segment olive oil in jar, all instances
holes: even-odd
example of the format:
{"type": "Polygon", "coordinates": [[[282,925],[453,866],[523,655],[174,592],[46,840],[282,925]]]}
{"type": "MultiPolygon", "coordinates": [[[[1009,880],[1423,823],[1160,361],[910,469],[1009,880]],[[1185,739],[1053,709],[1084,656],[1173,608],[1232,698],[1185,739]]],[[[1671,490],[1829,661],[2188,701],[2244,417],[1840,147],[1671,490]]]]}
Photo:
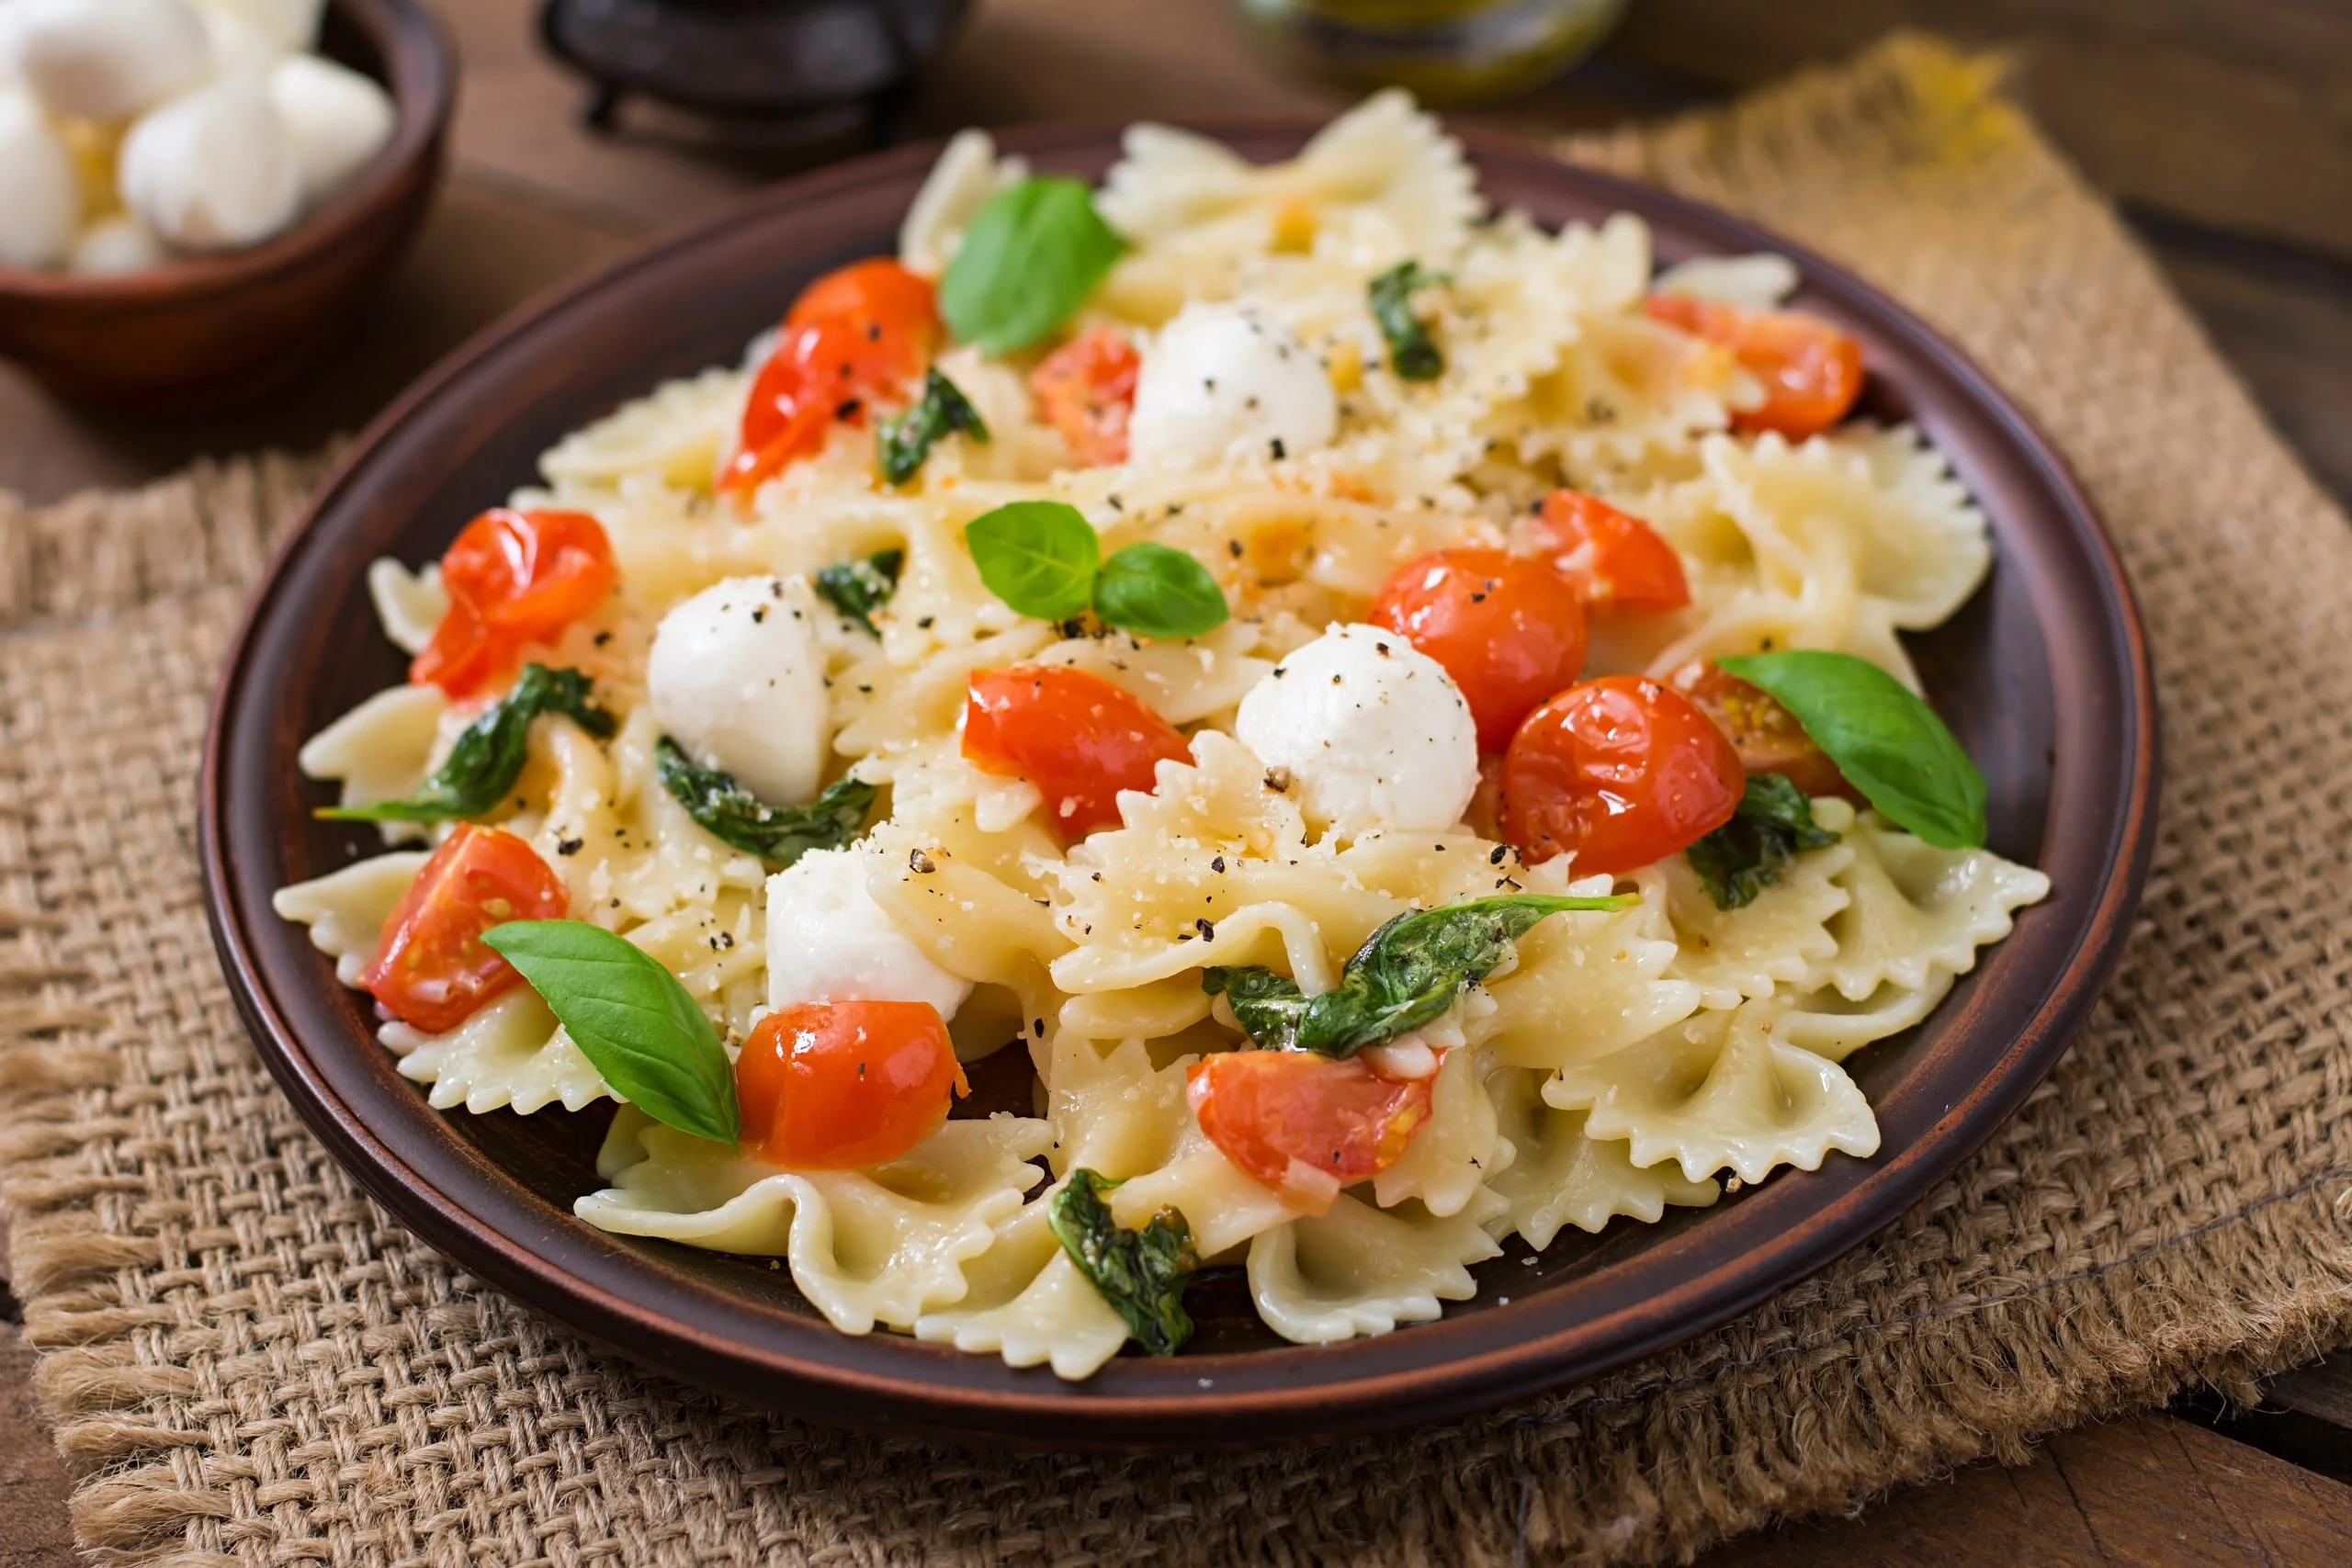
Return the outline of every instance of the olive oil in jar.
{"type": "Polygon", "coordinates": [[[1236,0],[1243,16],[1280,59],[1293,68],[1361,90],[1389,85],[1404,86],[1428,104],[1460,105],[1494,101],[1531,90],[1586,57],[1604,39],[1623,13],[1626,0],[1236,0]]]}

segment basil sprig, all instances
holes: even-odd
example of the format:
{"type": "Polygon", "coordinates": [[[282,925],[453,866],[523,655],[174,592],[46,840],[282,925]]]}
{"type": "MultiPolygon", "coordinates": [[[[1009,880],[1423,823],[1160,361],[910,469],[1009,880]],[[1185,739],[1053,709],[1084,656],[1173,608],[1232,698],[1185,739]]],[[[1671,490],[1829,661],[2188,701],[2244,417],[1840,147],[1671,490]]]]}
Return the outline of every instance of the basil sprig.
{"type": "Polygon", "coordinates": [[[966,433],[982,444],[991,439],[986,424],[962,390],[934,367],[926,371],[921,395],[913,406],[881,422],[877,431],[877,464],[886,480],[895,485],[907,483],[919,471],[935,442],[952,433],[966,433]]]}
{"type": "Polygon", "coordinates": [[[905,558],[901,550],[890,549],[876,553],[864,560],[852,560],[824,567],[815,575],[815,588],[845,617],[854,621],[869,634],[879,636],[871,615],[893,597],[905,558]]]}
{"type": "Polygon", "coordinates": [[[1162,1207],[1140,1231],[1120,1226],[1099,1194],[1122,1184],[1082,1168],[1073,1170],[1047,1202],[1047,1224],[1080,1270],[1125,1323],[1131,1337],[1151,1355],[1174,1355],[1190,1337],[1194,1327],[1182,1303],[1183,1292],[1200,1263],[1187,1220],[1177,1208],[1162,1207]]]}
{"type": "Polygon", "coordinates": [[[473,817],[492,810],[514,785],[526,761],[529,723],[541,713],[561,713],[595,738],[609,739],[616,728],[613,715],[590,704],[591,680],[574,669],[553,670],[534,661],[526,665],[511,691],[479,716],[457,737],[442,763],[407,797],[356,806],[321,807],[313,815],[334,820],[432,822],[473,817]]]}
{"type": "Polygon", "coordinates": [[[1945,849],[1980,847],[1985,840],[1986,786],[1983,776],[1946,726],[1928,705],[1879,666],[1854,655],[1807,649],[1719,658],[1720,668],[1766,692],[1786,708],[1840,773],[1882,815],[1929,843],[1945,849]]]}
{"type": "Polygon", "coordinates": [[[1221,591],[1206,568],[1188,553],[1149,541],[1131,543],[1103,559],[1097,532],[1073,506],[1057,501],[1021,501],[998,507],[966,525],[966,541],[986,587],[1020,614],[1042,620],[1063,621],[1091,608],[1102,622],[1146,637],[1173,638],[1200,636],[1226,621],[1230,614],[1221,591]]]}
{"type": "Polygon", "coordinates": [[[724,771],[699,765],[665,734],[656,743],[657,773],[662,784],[696,822],[729,845],[786,868],[810,850],[840,848],[859,835],[879,787],[846,775],[826,787],[814,801],[797,807],[773,807],[763,802],[724,771]]]}
{"type": "Polygon", "coordinates": [[[1749,773],[1742,799],[1730,821],[1690,845],[1686,852],[1690,865],[1718,908],[1729,911],[1750,904],[1764,887],[1778,881],[1782,867],[1795,853],[1833,846],[1840,836],[1814,823],[1810,801],[1789,778],[1776,773],[1749,773]]]}
{"type": "Polygon", "coordinates": [[[710,1021],[674,976],[660,962],[616,933],[580,920],[509,921],[488,930],[481,940],[507,959],[548,1005],[571,1038],[614,1091],[661,1122],[700,1138],[733,1145],[740,1137],[740,1116],[731,1066],[710,1021]]]}
{"type": "Polygon", "coordinates": [[[1377,929],[1346,962],[1337,988],[1311,998],[1304,998],[1295,981],[1261,966],[1205,967],[1202,986],[1210,995],[1225,995],[1243,1032],[1261,1048],[1311,1051],[1341,1058],[1439,1020],[1469,986],[1494,971],[1512,952],[1515,942],[1553,912],[1617,909],[1635,901],[1631,896],[1555,896],[1515,893],[1400,915],[1377,929]]]}
{"type": "Polygon", "coordinates": [[[1082,306],[1125,248],[1124,243],[1096,211],[1088,185],[1069,176],[1037,176],[1022,181],[994,195],[975,216],[938,284],[937,301],[941,314],[956,338],[995,356],[1018,350],[1047,337],[1082,306]]]}
{"type": "Polygon", "coordinates": [[[1444,369],[1444,356],[1431,337],[1426,323],[1410,308],[1415,290],[1444,281],[1443,276],[1424,271],[1417,260],[1407,259],[1371,279],[1367,289],[1369,308],[1389,347],[1392,369],[1401,380],[1426,380],[1437,378],[1444,369]]]}

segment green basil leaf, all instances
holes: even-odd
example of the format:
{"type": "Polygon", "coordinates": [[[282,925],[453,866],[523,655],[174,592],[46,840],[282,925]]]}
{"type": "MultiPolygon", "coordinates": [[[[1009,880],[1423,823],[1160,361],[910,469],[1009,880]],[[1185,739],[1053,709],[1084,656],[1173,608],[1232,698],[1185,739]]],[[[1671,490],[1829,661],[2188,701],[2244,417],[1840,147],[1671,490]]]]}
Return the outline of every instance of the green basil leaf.
{"type": "Polygon", "coordinates": [[[1426,380],[1437,378],[1444,369],[1444,356],[1430,336],[1426,323],[1413,313],[1410,301],[1416,289],[1444,282],[1444,276],[1423,270],[1417,260],[1407,259],[1370,280],[1367,291],[1370,310],[1389,346],[1392,369],[1401,380],[1426,380]]]}
{"type": "Polygon", "coordinates": [[[1177,638],[1199,636],[1224,623],[1230,615],[1224,595],[1208,570],[1189,553],[1151,541],[1132,543],[1113,553],[1102,565],[1093,589],[1093,607],[1103,623],[1154,638],[1177,638]]]}
{"type": "Polygon", "coordinates": [[[741,786],[730,773],[697,764],[666,734],[656,742],[657,773],[662,784],[695,821],[729,845],[786,868],[811,849],[836,849],[854,840],[862,830],[879,787],[847,775],[833,782],[814,801],[797,807],[772,807],[741,786]]]}
{"type": "Polygon", "coordinates": [[[1023,616],[1050,621],[1070,618],[1089,607],[1101,558],[1100,540],[1094,529],[1072,505],[1054,501],[1021,501],[1004,504],[971,521],[965,528],[966,542],[986,587],[1023,616]]]}
{"type": "Polygon", "coordinates": [[[1741,801],[1731,821],[1688,847],[1688,861],[1718,908],[1726,910],[1746,907],[1767,886],[1778,881],[1782,866],[1797,852],[1834,846],[1841,836],[1815,824],[1810,801],[1788,777],[1772,773],[1749,773],[1741,801]]]}
{"type": "Polygon", "coordinates": [[[1981,847],[1986,839],[1984,779],[1952,734],[1928,705],[1885,671],[1858,656],[1817,650],[1785,650],[1719,659],[1721,668],[1765,691],[1786,708],[1845,777],[1886,818],[1931,844],[1944,848],[1981,847]]]}
{"type": "Polygon", "coordinates": [[[922,393],[915,405],[881,422],[877,433],[877,463],[885,478],[894,485],[904,484],[919,471],[934,443],[951,433],[968,433],[977,442],[987,443],[990,435],[979,414],[960,389],[934,367],[926,371],[922,393]]]}
{"type": "Polygon", "coordinates": [[[937,299],[942,316],[957,339],[995,356],[1025,347],[1048,336],[1081,307],[1125,247],[1096,210],[1087,184],[1069,176],[1039,176],[1024,180],[996,194],[975,215],[939,284],[937,299]]]}
{"type": "Polygon", "coordinates": [[[482,941],[504,956],[548,1004],[571,1038],[615,1091],[661,1122],[703,1139],[732,1145],[740,1138],[740,1120],[732,1068],[713,1025],[676,977],[656,959],[617,935],[585,921],[557,919],[506,922],[485,931],[482,941]]]}
{"type": "Polygon", "coordinates": [[[1550,914],[1565,911],[1617,909],[1635,901],[1629,896],[1555,896],[1519,894],[1499,896],[1397,916],[1374,931],[1347,962],[1335,989],[1300,1002],[1295,983],[1259,966],[1204,969],[1203,986],[1211,994],[1226,994],[1238,1021],[1261,1048],[1309,1050],[1341,1058],[1438,1021],[1471,984],[1482,979],[1511,953],[1515,942],[1550,914]]]}
{"type": "Polygon", "coordinates": [[[1100,1194],[1121,1184],[1083,1168],[1073,1169],[1047,1203],[1048,1226],[1082,1273],[1127,1325],[1131,1337],[1151,1355],[1174,1355],[1191,1337],[1194,1327],[1182,1305],[1182,1294],[1199,1263],[1188,1223],[1178,1209],[1163,1206],[1140,1231],[1120,1227],[1100,1194]]]}
{"type": "Polygon", "coordinates": [[[1267,967],[1254,966],[1209,966],[1203,969],[1203,989],[1210,996],[1224,995],[1243,1033],[1262,1049],[1298,1050],[1297,1038],[1307,1003],[1295,980],[1267,967]]]}
{"type": "Polygon", "coordinates": [[[903,564],[903,551],[892,549],[878,552],[863,561],[853,560],[825,567],[816,574],[815,588],[844,616],[854,621],[869,634],[878,636],[871,614],[888,603],[894,594],[903,564]]]}
{"type": "Polygon", "coordinates": [[[313,815],[323,819],[431,822],[474,817],[493,809],[513,786],[526,761],[529,723],[541,713],[563,714],[596,739],[610,739],[616,728],[613,715],[590,704],[591,681],[575,669],[553,670],[536,662],[526,664],[511,691],[473,720],[458,737],[441,764],[407,797],[359,806],[320,807],[313,815]]]}

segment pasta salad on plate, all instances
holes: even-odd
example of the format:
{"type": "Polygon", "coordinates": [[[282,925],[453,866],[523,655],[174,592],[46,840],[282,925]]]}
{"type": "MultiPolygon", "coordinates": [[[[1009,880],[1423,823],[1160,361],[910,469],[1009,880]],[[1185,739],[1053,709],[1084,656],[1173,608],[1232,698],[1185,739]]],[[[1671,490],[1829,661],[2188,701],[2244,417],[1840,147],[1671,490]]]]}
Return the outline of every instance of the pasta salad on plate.
{"type": "Polygon", "coordinates": [[[1858,418],[1862,348],[1831,323],[1784,307],[1796,269],[1769,254],[1653,267],[1645,226],[1628,215],[1555,232],[1484,203],[1459,147],[1393,92],[1336,119],[1290,162],[1260,167],[1193,133],[1139,124],[1102,186],[1031,171],[970,130],[949,142],[886,255],[817,277],[735,365],[662,386],[557,444],[533,484],[467,523],[436,563],[375,562],[370,596],[412,672],[311,738],[300,762],[384,849],[275,898],[378,1011],[379,1041],[440,1111],[559,1115],[618,1101],[578,1219],[610,1232],[775,1259],[839,1331],[892,1330],[1079,1380],[1126,1347],[1173,1355],[1193,1332],[1184,1293],[1204,1267],[1239,1266],[1259,1317],[1286,1340],[1328,1343],[1436,1318],[1514,1238],[1531,1249],[1879,1147],[1878,1122],[1844,1059],[1921,1021],[2049,881],[1985,848],[1984,781],[1925,698],[1899,634],[1941,624],[1977,589],[1992,560],[1984,517],[1917,433],[1858,418]],[[971,1114],[967,1066],[1003,1052],[1035,1070],[1027,1113],[971,1114]]]}

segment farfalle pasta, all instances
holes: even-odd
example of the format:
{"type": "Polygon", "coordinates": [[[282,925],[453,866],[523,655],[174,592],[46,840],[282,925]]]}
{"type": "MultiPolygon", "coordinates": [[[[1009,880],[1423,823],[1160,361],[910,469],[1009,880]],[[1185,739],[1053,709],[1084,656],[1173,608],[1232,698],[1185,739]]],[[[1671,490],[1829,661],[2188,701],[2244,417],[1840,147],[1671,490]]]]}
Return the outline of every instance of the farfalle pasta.
{"type": "Polygon", "coordinates": [[[1503,1251],[1722,1201],[1726,1188],[1876,1151],[1878,1124],[1845,1059],[1920,1021],[2048,882],[1984,848],[1983,781],[1922,698],[1900,637],[1951,615],[1989,568],[1985,521],[1918,434],[1849,416],[1866,366],[1836,328],[1778,307],[1795,273],[1776,256],[1654,269],[1638,220],[1554,231],[1485,205],[1458,147],[1398,94],[1344,115],[1291,162],[1261,168],[1192,134],[1143,125],[1100,189],[1032,173],[973,131],[956,138],[904,221],[899,249],[810,283],[743,362],[663,386],[558,444],[530,485],[471,523],[437,563],[376,563],[370,597],[413,677],[337,719],[300,753],[328,815],[375,825],[382,852],[278,895],[344,981],[376,998],[381,1043],[440,1110],[560,1115],[621,1101],[579,1220],[615,1232],[774,1258],[836,1329],[894,1331],[1081,1379],[1126,1347],[1175,1351],[1198,1269],[1238,1269],[1266,1325],[1301,1344],[1392,1332],[1469,1298],[1503,1251]],[[966,1066],[1005,1053],[1035,1079],[1022,1113],[969,1114],[966,1066]]]}

